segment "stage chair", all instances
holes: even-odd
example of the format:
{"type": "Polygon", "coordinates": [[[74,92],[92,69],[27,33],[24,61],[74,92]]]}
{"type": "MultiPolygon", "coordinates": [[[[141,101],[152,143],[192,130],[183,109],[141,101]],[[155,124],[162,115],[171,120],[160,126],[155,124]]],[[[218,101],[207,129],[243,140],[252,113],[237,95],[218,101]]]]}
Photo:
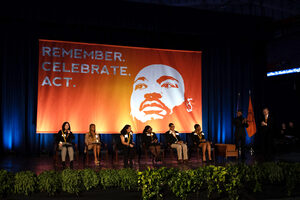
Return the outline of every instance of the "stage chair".
{"type": "MultiPolygon", "coordinates": [[[[194,145],[196,149],[197,159],[198,160],[200,160],[200,156],[202,161],[203,161],[203,156],[202,158],[203,151],[202,153],[202,148],[198,147],[200,146],[194,145]]],[[[212,160],[216,161],[215,160],[215,148],[212,143],[211,141],[211,150],[212,160]]],[[[208,160],[208,156],[206,156],[207,161],[208,160]]]]}
{"type": "Polygon", "coordinates": [[[122,153],[120,149],[121,142],[120,138],[120,134],[116,134],[112,136],[112,149],[113,147],[112,151],[113,149],[112,154],[112,162],[117,162],[119,161],[118,157],[119,159],[119,154],[121,154],[122,153]]]}
{"type": "MultiPolygon", "coordinates": [[[[57,142],[55,140],[54,145],[54,150],[55,152],[53,157],[54,165],[57,166],[58,166],[58,163],[60,159],[61,161],[60,155],[59,157],[61,150],[59,150],[57,142]]],[[[76,160],[79,159],[79,152],[78,147],[76,143],[73,143],[74,149],[74,161],[78,161],[76,160]]],[[[68,154],[67,155],[68,157],[68,154]]]]}
{"type": "MultiPolygon", "coordinates": [[[[153,165],[154,163],[153,157],[154,159],[154,157],[149,148],[146,147],[145,143],[143,143],[142,146],[142,153],[143,151],[145,155],[145,159],[147,162],[148,158],[148,153],[150,154],[150,158],[151,158],[153,165]]],[[[160,153],[161,155],[162,162],[164,162],[165,154],[163,146],[161,145],[160,153]]]]}
{"type": "Polygon", "coordinates": [[[170,156],[172,160],[176,159],[177,161],[177,154],[176,149],[171,148],[171,144],[167,142],[166,134],[164,133],[165,134],[161,134],[162,143],[163,147],[162,145],[163,148],[161,149],[164,149],[164,155],[165,157],[165,152],[170,152],[170,156]],[[176,157],[175,155],[176,152],[176,157]]]}
{"type": "Polygon", "coordinates": [[[218,155],[223,156],[224,156],[227,161],[228,156],[229,157],[236,157],[234,158],[238,159],[238,150],[236,149],[236,145],[234,144],[215,144],[215,147],[218,155]]]}
{"type": "MultiPolygon", "coordinates": [[[[101,160],[102,155],[101,157],[101,154],[104,150],[105,152],[105,160],[107,163],[108,159],[108,149],[107,144],[106,144],[103,142],[101,142],[101,147],[99,156],[100,158],[97,159],[101,160]]],[[[94,151],[92,150],[94,149],[88,150],[88,148],[86,144],[85,145],[85,150],[84,148],[85,158],[85,164],[88,165],[90,157],[89,153],[94,151]]],[[[93,155],[92,158],[94,157],[93,155]]]]}

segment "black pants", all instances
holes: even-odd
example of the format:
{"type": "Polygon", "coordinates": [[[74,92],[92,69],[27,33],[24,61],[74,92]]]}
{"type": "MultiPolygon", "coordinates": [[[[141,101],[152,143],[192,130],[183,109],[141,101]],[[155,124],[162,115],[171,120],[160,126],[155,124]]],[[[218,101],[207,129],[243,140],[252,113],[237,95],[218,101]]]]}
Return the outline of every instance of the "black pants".
{"type": "Polygon", "coordinates": [[[124,159],[124,167],[128,167],[128,165],[131,167],[133,167],[133,163],[132,160],[134,156],[134,148],[128,147],[124,147],[123,151],[124,159]]]}
{"type": "Polygon", "coordinates": [[[261,151],[263,156],[265,160],[270,160],[272,156],[272,152],[273,140],[271,136],[271,131],[263,131],[265,132],[261,132],[261,151]]]}
{"type": "Polygon", "coordinates": [[[246,154],[245,150],[246,136],[245,134],[237,134],[235,137],[236,148],[239,150],[240,147],[241,149],[241,158],[244,159],[245,159],[245,154],[246,154]]]}

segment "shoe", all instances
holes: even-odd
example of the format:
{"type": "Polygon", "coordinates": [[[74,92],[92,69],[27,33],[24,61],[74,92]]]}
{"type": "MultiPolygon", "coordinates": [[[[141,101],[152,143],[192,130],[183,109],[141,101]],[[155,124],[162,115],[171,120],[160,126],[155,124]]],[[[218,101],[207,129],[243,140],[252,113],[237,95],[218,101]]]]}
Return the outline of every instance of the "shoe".
{"type": "Polygon", "coordinates": [[[183,163],[183,160],[178,160],[178,163],[183,163]]]}
{"type": "Polygon", "coordinates": [[[188,163],[188,160],[185,160],[182,162],[187,163],[188,163]]]}
{"type": "Polygon", "coordinates": [[[73,161],[71,161],[70,164],[70,169],[73,169],[73,161]]]}

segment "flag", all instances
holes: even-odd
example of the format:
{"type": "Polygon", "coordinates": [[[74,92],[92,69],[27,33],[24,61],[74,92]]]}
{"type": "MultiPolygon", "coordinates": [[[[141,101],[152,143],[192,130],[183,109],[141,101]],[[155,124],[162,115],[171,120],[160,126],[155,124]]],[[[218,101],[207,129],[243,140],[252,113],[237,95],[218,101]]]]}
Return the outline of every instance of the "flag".
{"type": "Polygon", "coordinates": [[[253,107],[251,99],[251,95],[249,93],[249,103],[248,110],[247,121],[249,125],[247,129],[246,128],[249,137],[252,137],[256,132],[256,126],[254,114],[253,107]]]}

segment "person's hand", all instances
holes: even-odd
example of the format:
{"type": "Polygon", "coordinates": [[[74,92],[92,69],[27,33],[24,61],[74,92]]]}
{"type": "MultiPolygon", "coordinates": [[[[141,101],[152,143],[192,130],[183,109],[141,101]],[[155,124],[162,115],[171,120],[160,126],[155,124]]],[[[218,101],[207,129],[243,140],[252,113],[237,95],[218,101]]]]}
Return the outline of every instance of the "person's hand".
{"type": "Polygon", "coordinates": [[[183,141],[178,141],[178,144],[183,144],[183,141]]]}
{"type": "Polygon", "coordinates": [[[70,133],[70,130],[66,131],[69,133],[70,133]]]}
{"type": "Polygon", "coordinates": [[[266,124],[263,120],[261,124],[263,126],[267,126],[267,122],[266,124]]]}
{"type": "Polygon", "coordinates": [[[247,123],[247,119],[243,119],[242,123],[244,124],[247,123]]]}
{"type": "Polygon", "coordinates": [[[129,147],[133,148],[135,146],[132,144],[130,144],[129,147]]]}

